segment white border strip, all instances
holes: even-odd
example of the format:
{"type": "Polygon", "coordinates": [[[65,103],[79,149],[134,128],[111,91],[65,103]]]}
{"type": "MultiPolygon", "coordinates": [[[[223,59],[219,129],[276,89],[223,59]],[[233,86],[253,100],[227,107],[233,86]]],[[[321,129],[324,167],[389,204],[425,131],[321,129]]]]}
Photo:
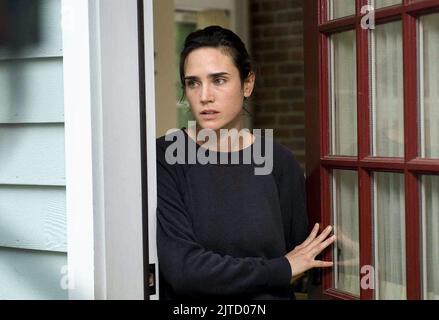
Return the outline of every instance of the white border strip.
{"type": "Polygon", "coordinates": [[[93,212],[92,130],[91,115],[90,59],[89,36],[89,16],[87,0],[62,0],[63,42],[64,57],[63,62],[64,90],[65,130],[66,199],[67,229],[67,253],[69,284],[69,299],[94,299],[93,212]]]}
{"type": "Polygon", "coordinates": [[[156,166],[156,128],[155,97],[155,84],[154,45],[153,4],[152,0],[144,0],[144,34],[145,56],[145,77],[146,113],[146,127],[147,135],[146,139],[147,149],[147,164],[148,206],[148,233],[149,255],[149,264],[156,264],[156,284],[156,294],[149,297],[152,300],[157,300],[159,295],[159,281],[158,277],[159,271],[156,240],[156,217],[157,199],[156,166]]]}

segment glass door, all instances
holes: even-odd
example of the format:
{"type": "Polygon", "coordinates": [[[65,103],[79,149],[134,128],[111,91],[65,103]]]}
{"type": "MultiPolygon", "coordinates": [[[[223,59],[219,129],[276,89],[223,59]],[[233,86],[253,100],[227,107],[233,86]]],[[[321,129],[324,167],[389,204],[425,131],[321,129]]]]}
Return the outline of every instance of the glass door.
{"type": "Polygon", "coordinates": [[[340,299],[438,299],[438,272],[436,267],[439,254],[439,202],[438,178],[439,174],[439,65],[437,61],[439,54],[439,1],[393,0],[365,1],[321,0],[305,4],[305,26],[308,36],[305,40],[305,50],[308,58],[305,62],[307,125],[307,182],[309,214],[312,222],[332,224],[338,239],[333,251],[324,257],[335,262],[334,268],[323,273],[322,290],[324,294],[340,299]]]}

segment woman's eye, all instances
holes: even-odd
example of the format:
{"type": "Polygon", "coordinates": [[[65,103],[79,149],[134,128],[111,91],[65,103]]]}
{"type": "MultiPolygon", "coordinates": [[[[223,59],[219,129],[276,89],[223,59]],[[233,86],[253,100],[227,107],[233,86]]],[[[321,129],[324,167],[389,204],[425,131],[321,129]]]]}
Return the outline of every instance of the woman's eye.
{"type": "Polygon", "coordinates": [[[215,84],[220,85],[224,84],[226,81],[224,78],[216,78],[214,81],[215,84]]]}
{"type": "Polygon", "coordinates": [[[187,81],[186,84],[186,86],[189,88],[195,88],[197,86],[197,82],[195,81],[189,80],[191,81],[187,81]]]}

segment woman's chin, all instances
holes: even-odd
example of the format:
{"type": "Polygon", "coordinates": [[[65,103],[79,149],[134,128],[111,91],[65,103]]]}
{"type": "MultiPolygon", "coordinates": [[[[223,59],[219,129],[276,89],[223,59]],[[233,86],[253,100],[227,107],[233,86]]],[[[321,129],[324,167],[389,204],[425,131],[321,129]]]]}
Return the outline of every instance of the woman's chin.
{"type": "Polygon", "coordinates": [[[214,131],[218,130],[222,128],[222,125],[220,123],[216,123],[207,121],[199,121],[198,124],[199,125],[201,129],[207,129],[214,130],[214,131]]]}

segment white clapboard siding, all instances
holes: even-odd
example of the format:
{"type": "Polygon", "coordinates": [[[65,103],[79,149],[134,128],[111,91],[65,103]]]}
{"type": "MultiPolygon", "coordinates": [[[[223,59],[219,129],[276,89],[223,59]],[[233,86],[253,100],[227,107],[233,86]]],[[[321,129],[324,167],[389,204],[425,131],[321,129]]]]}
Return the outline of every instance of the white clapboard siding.
{"type": "Polygon", "coordinates": [[[43,59],[32,59],[0,61],[0,123],[19,123],[64,122],[63,95],[63,69],[62,58],[45,58],[43,59]]]}
{"type": "Polygon", "coordinates": [[[63,58],[61,16],[61,0],[36,0],[40,5],[40,25],[41,37],[40,42],[13,52],[0,47],[0,299],[68,299],[68,289],[61,284],[70,284],[65,278],[67,261],[65,164],[63,58]]]}
{"type": "Polygon", "coordinates": [[[68,299],[68,291],[64,289],[68,285],[73,285],[74,277],[66,279],[67,254],[62,253],[5,248],[0,247],[0,299],[68,299]],[[68,283],[68,279],[73,282],[68,283]]]}
{"type": "Polygon", "coordinates": [[[56,187],[12,186],[0,185],[0,247],[6,247],[67,252],[67,247],[66,240],[65,187],[56,187]]]}
{"type": "Polygon", "coordinates": [[[62,56],[62,51],[61,12],[61,0],[35,0],[40,2],[40,40],[38,43],[25,48],[19,52],[11,52],[5,49],[0,48],[0,60],[7,59],[47,57],[57,57],[62,56]]]}
{"type": "Polygon", "coordinates": [[[19,185],[42,185],[65,186],[65,167],[64,144],[64,124],[46,124],[28,125],[0,125],[0,184],[19,185]]]}

